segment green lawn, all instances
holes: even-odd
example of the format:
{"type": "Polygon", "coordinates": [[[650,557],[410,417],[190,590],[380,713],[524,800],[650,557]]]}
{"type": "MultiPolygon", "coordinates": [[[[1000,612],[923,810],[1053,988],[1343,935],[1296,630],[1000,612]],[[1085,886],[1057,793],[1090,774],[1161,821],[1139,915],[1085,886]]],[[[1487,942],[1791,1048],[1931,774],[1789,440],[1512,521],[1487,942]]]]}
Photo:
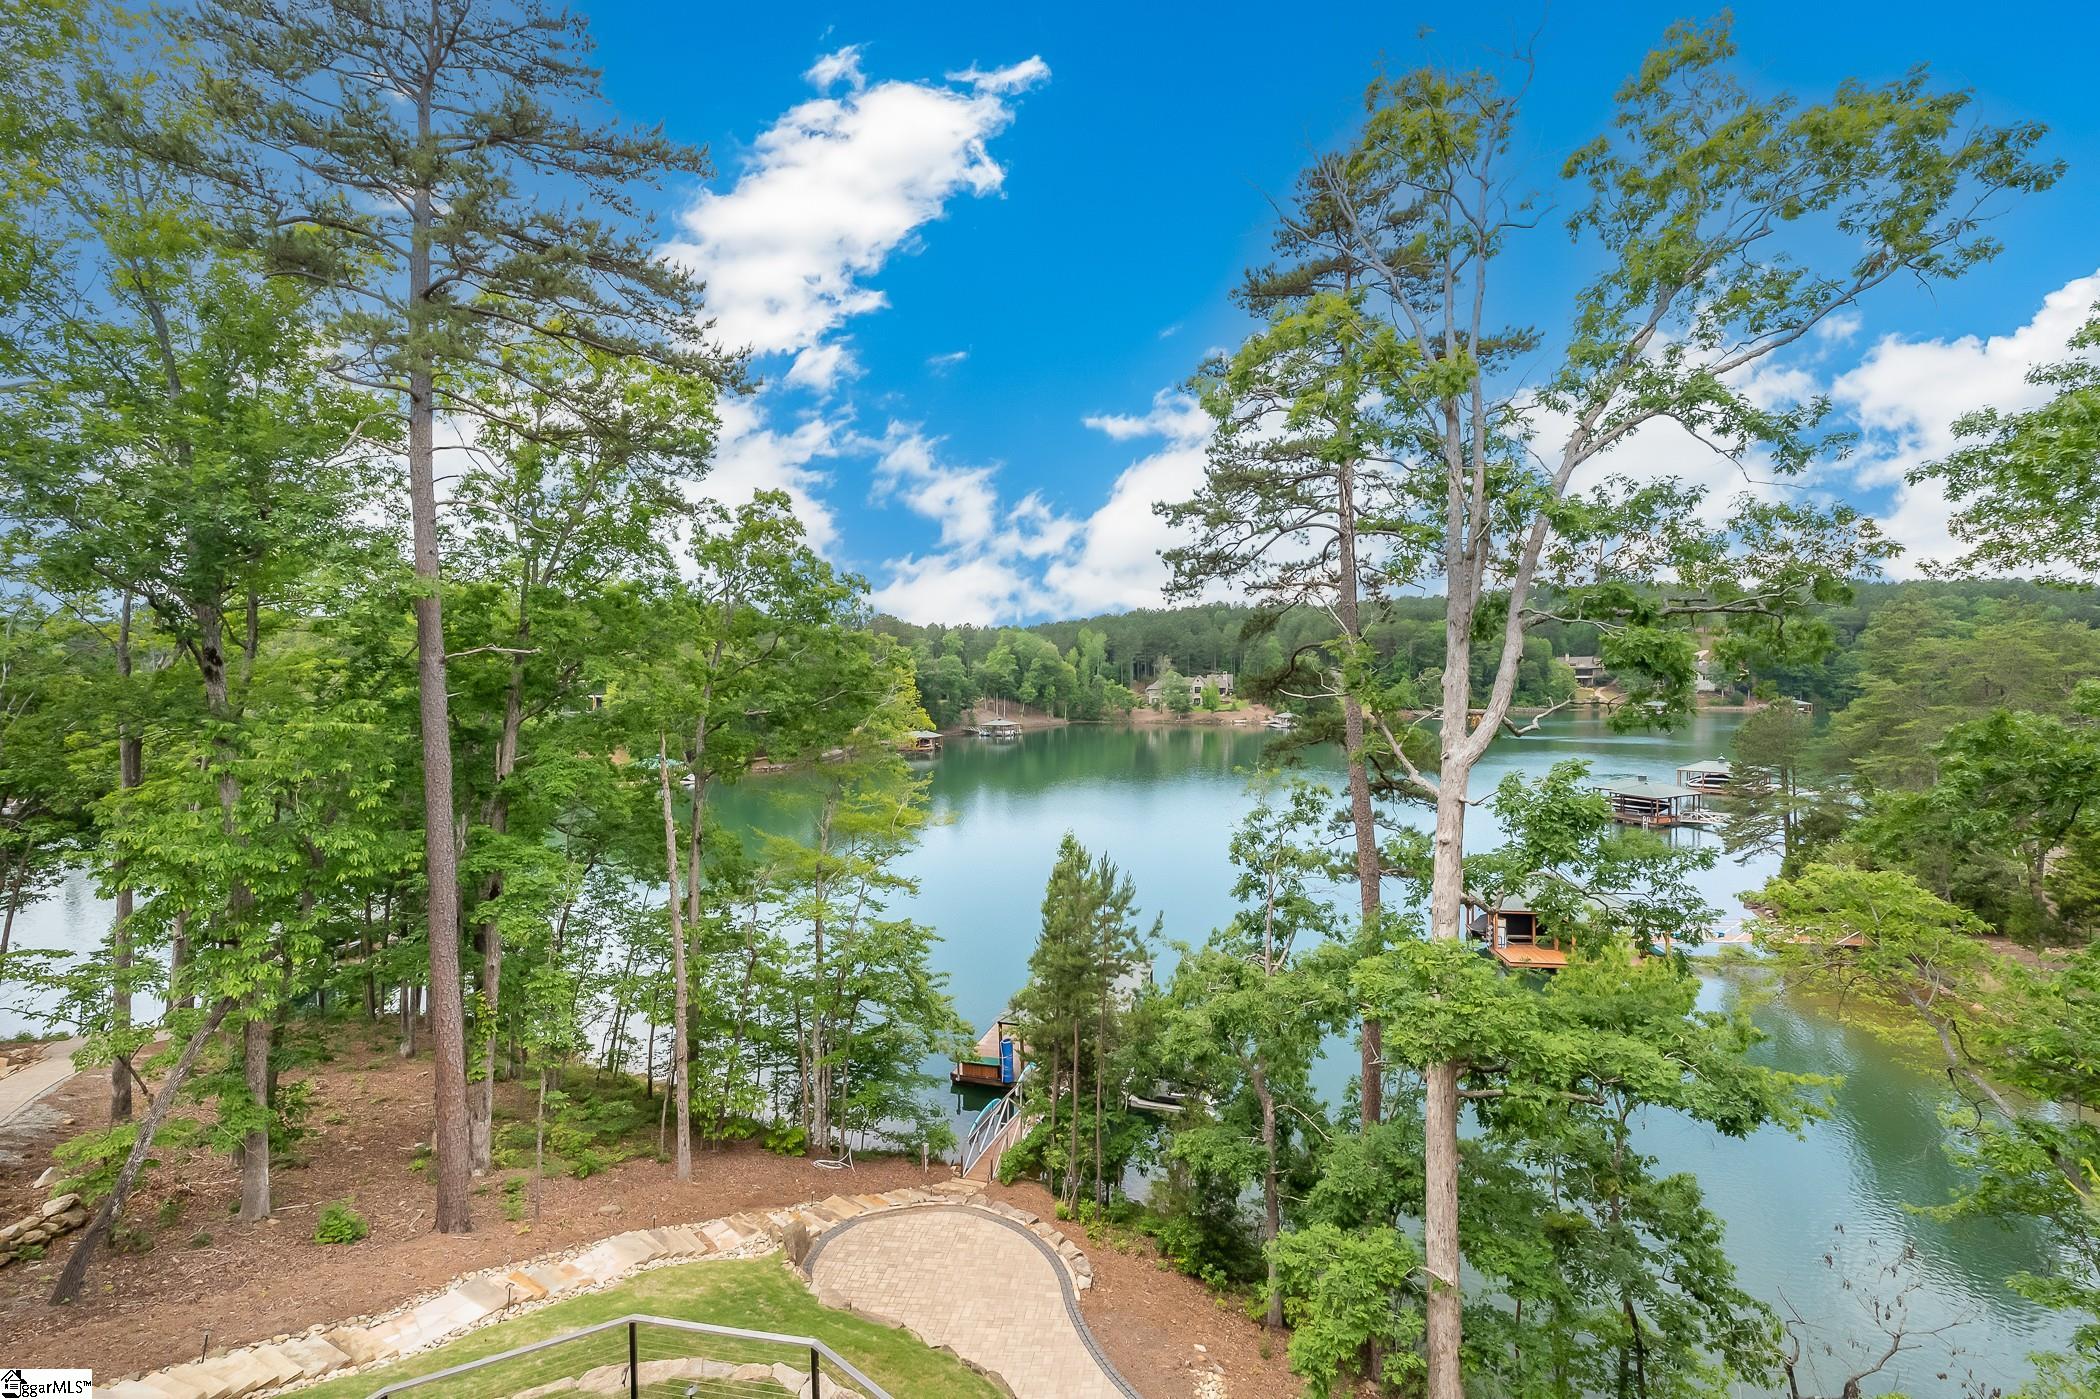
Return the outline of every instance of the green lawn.
{"type": "MultiPolygon", "coordinates": [[[[995,1399],[1002,1391],[951,1355],[930,1349],[907,1333],[822,1307],[776,1256],[760,1260],[705,1261],[649,1271],[619,1287],[557,1303],[396,1364],[318,1384],[299,1393],[331,1399],[361,1399],[386,1385],[630,1313],[640,1313],[821,1339],[898,1399],[995,1399]]],[[[409,1393],[417,1399],[478,1395],[508,1395],[601,1365],[626,1361],[626,1337],[622,1329],[409,1393]]],[[[681,1349],[684,1333],[642,1331],[641,1360],[693,1353],[731,1362],[807,1361],[785,1350],[742,1343],[697,1340],[681,1349]]],[[[683,1394],[688,1386],[682,1380],[664,1392],[683,1394]]]]}

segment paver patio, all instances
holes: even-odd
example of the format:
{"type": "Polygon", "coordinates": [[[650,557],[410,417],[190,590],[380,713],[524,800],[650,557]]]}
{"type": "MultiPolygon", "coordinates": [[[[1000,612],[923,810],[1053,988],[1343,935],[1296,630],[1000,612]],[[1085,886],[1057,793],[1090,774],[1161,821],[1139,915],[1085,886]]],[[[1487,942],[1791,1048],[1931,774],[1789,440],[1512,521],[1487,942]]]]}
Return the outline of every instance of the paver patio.
{"type": "Polygon", "coordinates": [[[904,1326],[932,1345],[946,1348],[1003,1379],[1019,1399],[1133,1399],[1134,1393],[1095,1350],[1072,1303],[1069,1278],[1048,1247],[1019,1225],[969,1206],[931,1206],[888,1211],[855,1219],[826,1233],[810,1262],[812,1284],[821,1302],[904,1326]]]}

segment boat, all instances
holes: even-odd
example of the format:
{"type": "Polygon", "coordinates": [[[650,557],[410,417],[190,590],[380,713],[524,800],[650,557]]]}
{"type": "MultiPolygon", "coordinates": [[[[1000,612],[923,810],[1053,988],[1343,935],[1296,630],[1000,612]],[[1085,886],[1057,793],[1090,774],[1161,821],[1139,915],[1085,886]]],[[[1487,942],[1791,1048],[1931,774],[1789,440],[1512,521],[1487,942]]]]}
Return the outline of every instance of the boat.
{"type": "Polygon", "coordinates": [[[1287,732],[1294,731],[1297,726],[1298,721],[1296,716],[1286,711],[1271,715],[1265,722],[1264,727],[1270,730],[1280,732],[1287,732]]]}

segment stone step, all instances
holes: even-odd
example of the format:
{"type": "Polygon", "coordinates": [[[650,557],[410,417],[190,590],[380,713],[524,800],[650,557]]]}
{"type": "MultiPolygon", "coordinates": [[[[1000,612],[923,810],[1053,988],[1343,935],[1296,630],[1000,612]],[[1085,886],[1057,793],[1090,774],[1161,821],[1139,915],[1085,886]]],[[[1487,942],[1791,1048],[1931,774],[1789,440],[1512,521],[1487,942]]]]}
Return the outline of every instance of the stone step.
{"type": "Polygon", "coordinates": [[[522,1269],[517,1269],[503,1275],[502,1281],[516,1289],[516,1295],[520,1301],[536,1301],[548,1295],[549,1288],[522,1269]]]}
{"type": "Polygon", "coordinates": [[[292,1363],[299,1367],[302,1378],[314,1378],[351,1364],[350,1356],[320,1336],[300,1336],[281,1344],[278,1348],[292,1363]]]}

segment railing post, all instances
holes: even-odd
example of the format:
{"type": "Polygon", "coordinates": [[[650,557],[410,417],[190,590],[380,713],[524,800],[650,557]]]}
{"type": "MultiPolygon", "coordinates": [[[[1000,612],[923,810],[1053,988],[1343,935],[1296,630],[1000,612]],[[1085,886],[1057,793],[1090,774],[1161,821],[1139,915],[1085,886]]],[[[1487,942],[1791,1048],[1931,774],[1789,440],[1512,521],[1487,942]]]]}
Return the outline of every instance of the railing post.
{"type": "Polygon", "coordinates": [[[811,1380],[811,1399],[819,1399],[821,1382],[820,1359],[818,1350],[813,1344],[809,1349],[811,1380]]]}
{"type": "Polygon", "coordinates": [[[638,1359],[638,1322],[628,1321],[628,1349],[630,1388],[630,1399],[640,1399],[640,1393],[638,1359]]]}

